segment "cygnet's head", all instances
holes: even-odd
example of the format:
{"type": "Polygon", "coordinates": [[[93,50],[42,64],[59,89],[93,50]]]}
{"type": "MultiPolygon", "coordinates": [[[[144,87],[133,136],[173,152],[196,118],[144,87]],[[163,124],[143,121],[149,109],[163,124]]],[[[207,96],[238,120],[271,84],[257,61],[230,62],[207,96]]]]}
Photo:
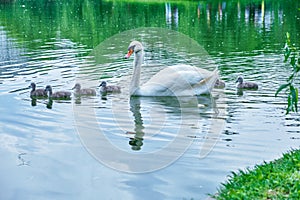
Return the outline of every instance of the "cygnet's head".
{"type": "Polygon", "coordinates": [[[78,83],[76,83],[74,87],[72,89],[80,90],[81,89],[81,85],[78,83]]]}
{"type": "Polygon", "coordinates": [[[29,87],[30,88],[32,88],[32,90],[35,90],[36,86],[37,85],[33,82],[32,82],[29,87]]]}
{"type": "Polygon", "coordinates": [[[126,60],[127,59],[134,53],[135,53],[139,52],[143,50],[143,45],[138,41],[133,41],[129,44],[128,51],[128,52],[125,56],[126,60]]]}
{"type": "Polygon", "coordinates": [[[52,93],[52,87],[49,85],[47,85],[45,89],[45,92],[51,91],[52,93]]]}
{"type": "Polygon", "coordinates": [[[239,76],[236,82],[237,83],[243,83],[243,77],[239,76]]]}
{"type": "Polygon", "coordinates": [[[104,81],[103,80],[99,86],[100,87],[106,87],[107,85],[108,84],[104,81]]]}

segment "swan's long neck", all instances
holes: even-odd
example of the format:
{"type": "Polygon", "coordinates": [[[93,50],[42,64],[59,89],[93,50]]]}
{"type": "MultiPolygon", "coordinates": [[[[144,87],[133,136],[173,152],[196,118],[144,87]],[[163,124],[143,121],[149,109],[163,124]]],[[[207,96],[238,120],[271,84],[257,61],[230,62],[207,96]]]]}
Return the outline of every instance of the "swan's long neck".
{"type": "Polygon", "coordinates": [[[130,95],[134,95],[138,91],[140,83],[141,66],[143,61],[143,52],[142,50],[140,51],[135,53],[135,55],[133,65],[133,75],[130,88],[130,95]]]}

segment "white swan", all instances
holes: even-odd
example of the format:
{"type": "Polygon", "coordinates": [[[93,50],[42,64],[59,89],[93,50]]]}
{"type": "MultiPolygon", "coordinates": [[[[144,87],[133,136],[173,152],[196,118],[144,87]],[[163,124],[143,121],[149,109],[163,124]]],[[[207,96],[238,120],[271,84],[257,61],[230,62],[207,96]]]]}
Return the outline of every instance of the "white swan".
{"type": "Polygon", "coordinates": [[[216,68],[213,72],[193,66],[182,64],[171,66],[166,67],[150,78],[151,79],[140,87],[140,79],[141,67],[143,60],[144,53],[142,44],[137,41],[132,41],[128,48],[128,52],[125,57],[127,60],[134,52],[134,57],[133,66],[134,68],[132,80],[129,91],[131,96],[183,96],[198,95],[208,93],[210,93],[215,83],[218,78],[218,71],[216,68]]]}

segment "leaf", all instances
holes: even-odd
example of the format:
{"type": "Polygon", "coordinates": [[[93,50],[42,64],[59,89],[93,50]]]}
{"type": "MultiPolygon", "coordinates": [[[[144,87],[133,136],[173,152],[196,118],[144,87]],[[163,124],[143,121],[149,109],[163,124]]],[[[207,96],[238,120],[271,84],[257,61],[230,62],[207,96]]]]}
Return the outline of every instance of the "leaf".
{"type": "Polygon", "coordinates": [[[298,103],[298,89],[296,88],[292,85],[290,85],[290,93],[291,99],[291,103],[290,107],[291,105],[291,109],[294,113],[295,110],[297,113],[298,109],[297,105],[298,103]]]}
{"type": "Polygon", "coordinates": [[[294,54],[291,58],[290,63],[293,67],[294,69],[295,70],[296,70],[296,66],[297,68],[296,63],[296,59],[294,54]]]}
{"type": "Polygon", "coordinates": [[[294,88],[294,90],[292,92],[292,96],[295,109],[296,112],[298,112],[298,88],[294,88]]]}
{"type": "Polygon", "coordinates": [[[294,75],[296,74],[292,73],[289,77],[288,80],[289,82],[294,79],[294,75]]]}
{"type": "Polygon", "coordinates": [[[292,103],[291,96],[289,93],[288,98],[288,105],[286,109],[286,114],[290,114],[289,113],[291,110],[292,103]]]}
{"type": "Polygon", "coordinates": [[[288,31],[286,34],[286,42],[289,47],[290,45],[290,35],[288,31]]]}
{"type": "Polygon", "coordinates": [[[275,94],[275,97],[277,97],[278,93],[281,92],[281,91],[291,85],[289,84],[291,83],[286,83],[288,84],[282,84],[277,90],[275,94]]]}
{"type": "Polygon", "coordinates": [[[297,64],[296,67],[296,73],[300,71],[300,64],[297,64]]]}
{"type": "Polygon", "coordinates": [[[292,85],[290,85],[290,93],[292,96],[292,100],[294,100],[295,96],[295,87],[292,85]]]}
{"type": "Polygon", "coordinates": [[[297,61],[295,65],[296,69],[295,71],[298,72],[300,71],[300,56],[298,55],[297,61]]]}
{"type": "Polygon", "coordinates": [[[287,44],[285,46],[284,58],[285,57],[284,61],[285,63],[288,59],[291,53],[291,51],[287,44]]]}

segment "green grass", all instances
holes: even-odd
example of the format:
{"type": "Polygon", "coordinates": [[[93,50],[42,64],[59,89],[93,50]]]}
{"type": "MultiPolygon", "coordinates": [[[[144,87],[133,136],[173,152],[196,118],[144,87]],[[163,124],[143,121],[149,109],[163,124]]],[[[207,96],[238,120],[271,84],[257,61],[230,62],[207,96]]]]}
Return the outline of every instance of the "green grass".
{"type": "Polygon", "coordinates": [[[277,160],[268,163],[264,162],[262,165],[258,165],[253,168],[255,169],[247,169],[244,171],[241,170],[237,173],[232,172],[232,174],[227,182],[223,184],[219,190],[217,195],[211,197],[222,200],[227,199],[233,200],[236,199],[300,199],[300,150],[293,150],[283,155],[283,157],[277,160]]]}

